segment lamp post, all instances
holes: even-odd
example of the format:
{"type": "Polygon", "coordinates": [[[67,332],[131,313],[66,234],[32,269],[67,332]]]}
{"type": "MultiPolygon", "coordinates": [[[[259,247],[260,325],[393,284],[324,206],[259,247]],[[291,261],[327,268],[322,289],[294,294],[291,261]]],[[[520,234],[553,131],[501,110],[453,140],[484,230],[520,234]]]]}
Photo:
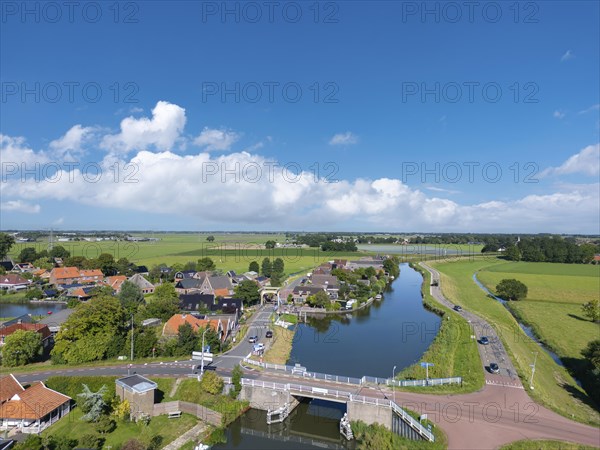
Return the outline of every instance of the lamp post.
{"type": "Polygon", "coordinates": [[[395,371],[397,366],[393,366],[392,378],[391,383],[392,381],[393,398],[394,404],[395,402],[395,391],[393,382],[394,382],[395,375],[395,371]]]}
{"type": "Polygon", "coordinates": [[[205,334],[208,330],[208,326],[207,326],[202,335],[202,339],[201,358],[201,370],[200,374],[201,376],[203,375],[204,367],[204,356],[205,346],[204,348],[205,342],[205,334]]]}
{"type": "Polygon", "coordinates": [[[133,320],[133,314],[131,314],[131,349],[130,360],[133,361],[134,357],[134,339],[133,320]]]}
{"type": "Polygon", "coordinates": [[[421,366],[426,368],[426,384],[428,384],[428,367],[433,366],[435,365],[432,363],[425,362],[421,362],[420,364],[421,366]]]}
{"type": "Polygon", "coordinates": [[[534,389],[533,384],[533,377],[534,377],[536,361],[538,352],[537,351],[533,353],[535,354],[534,358],[534,361],[532,365],[530,365],[532,368],[532,370],[530,382],[530,387],[532,390],[534,389]]]}

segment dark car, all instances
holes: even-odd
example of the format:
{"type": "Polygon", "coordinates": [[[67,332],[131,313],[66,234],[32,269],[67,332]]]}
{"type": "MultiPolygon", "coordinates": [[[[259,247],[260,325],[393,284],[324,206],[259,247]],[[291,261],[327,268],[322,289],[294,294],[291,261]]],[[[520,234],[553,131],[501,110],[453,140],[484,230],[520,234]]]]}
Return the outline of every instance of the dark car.
{"type": "Polygon", "coordinates": [[[251,336],[248,338],[248,342],[251,343],[256,343],[258,340],[258,336],[251,336]]]}
{"type": "Polygon", "coordinates": [[[498,364],[494,363],[490,363],[489,368],[491,373],[498,374],[500,371],[498,364]]]}
{"type": "Polygon", "coordinates": [[[458,305],[455,305],[454,308],[455,311],[460,312],[462,311],[462,307],[458,305]]]}
{"type": "Polygon", "coordinates": [[[489,339],[485,336],[483,336],[482,338],[481,336],[480,343],[483,345],[488,345],[489,343],[489,339]]]}
{"type": "Polygon", "coordinates": [[[272,338],[273,336],[273,332],[271,330],[267,330],[269,331],[266,331],[265,337],[268,338],[272,338]]]}

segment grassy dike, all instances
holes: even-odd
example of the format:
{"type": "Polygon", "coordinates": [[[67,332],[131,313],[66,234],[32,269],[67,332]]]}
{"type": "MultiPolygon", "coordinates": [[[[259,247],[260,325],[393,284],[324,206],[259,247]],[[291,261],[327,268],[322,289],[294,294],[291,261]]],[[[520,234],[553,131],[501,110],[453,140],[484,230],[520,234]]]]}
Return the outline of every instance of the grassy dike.
{"type": "Polygon", "coordinates": [[[450,262],[437,262],[432,264],[440,273],[442,290],[445,296],[453,302],[460,305],[483,318],[495,328],[510,356],[528,394],[537,402],[568,418],[584,423],[596,425],[600,424],[599,413],[591,407],[589,399],[564,367],[560,366],[521,330],[516,320],[502,304],[488,297],[475,283],[472,278],[473,274],[483,268],[504,263],[500,260],[481,259],[474,261],[457,260],[450,262]],[[530,389],[529,382],[531,371],[530,365],[534,358],[534,352],[537,352],[537,359],[534,383],[535,390],[530,389]]]}
{"type": "Polygon", "coordinates": [[[484,376],[482,369],[476,341],[470,338],[472,332],[470,324],[458,314],[454,314],[450,309],[437,302],[430,294],[431,274],[416,264],[410,263],[410,267],[419,272],[424,277],[421,289],[424,307],[442,317],[438,334],[419,362],[403,370],[397,374],[397,379],[424,379],[423,369],[419,364],[422,360],[436,364],[428,370],[431,378],[454,376],[463,376],[463,384],[427,387],[398,388],[405,390],[444,394],[473,392],[482,388],[484,384],[484,376]]]}

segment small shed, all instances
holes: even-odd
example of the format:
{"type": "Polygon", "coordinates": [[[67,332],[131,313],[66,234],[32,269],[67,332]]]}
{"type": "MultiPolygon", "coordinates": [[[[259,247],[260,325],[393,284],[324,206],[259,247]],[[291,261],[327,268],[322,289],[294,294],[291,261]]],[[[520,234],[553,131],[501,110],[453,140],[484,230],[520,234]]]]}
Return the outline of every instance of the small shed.
{"type": "Polygon", "coordinates": [[[116,380],[116,392],[121,400],[128,400],[130,405],[130,416],[135,420],[144,415],[152,416],[153,410],[155,400],[155,392],[158,384],[138,374],[134,374],[116,380]]]}

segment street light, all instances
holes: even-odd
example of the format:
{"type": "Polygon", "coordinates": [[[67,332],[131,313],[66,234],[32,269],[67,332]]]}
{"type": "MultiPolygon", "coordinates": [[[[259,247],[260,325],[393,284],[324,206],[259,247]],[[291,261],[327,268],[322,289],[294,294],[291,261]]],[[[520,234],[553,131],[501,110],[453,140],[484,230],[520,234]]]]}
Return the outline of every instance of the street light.
{"type": "Polygon", "coordinates": [[[532,365],[529,366],[532,367],[532,370],[530,382],[530,387],[532,390],[534,389],[533,384],[533,377],[534,377],[536,361],[538,352],[536,351],[537,352],[532,352],[535,354],[534,359],[534,361],[532,365]]]}
{"type": "Polygon", "coordinates": [[[204,348],[205,342],[205,334],[208,330],[208,326],[207,326],[202,335],[202,339],[201,358],[201,370],[200,374],[201,376],[203,375],[204,367],[204,356],[205,346],[204,348]]]}
{"type": "Polygon", "coordinates": [[[422,362],[420,363],[421,367],[425,367],[426,369],[426,381],[428,385],[428,367],[433,366],[435,365],[432,363],[424,362],[422,362]]]}
{"type": "Polygon", "coordinates": [[[395,367],[394,365],[392,374],[392,378],[391,383],[392,381],[393,398],[394,404],[395,402],[395,391],[393,382],[394,382],[396,366],[395,367]]]}

